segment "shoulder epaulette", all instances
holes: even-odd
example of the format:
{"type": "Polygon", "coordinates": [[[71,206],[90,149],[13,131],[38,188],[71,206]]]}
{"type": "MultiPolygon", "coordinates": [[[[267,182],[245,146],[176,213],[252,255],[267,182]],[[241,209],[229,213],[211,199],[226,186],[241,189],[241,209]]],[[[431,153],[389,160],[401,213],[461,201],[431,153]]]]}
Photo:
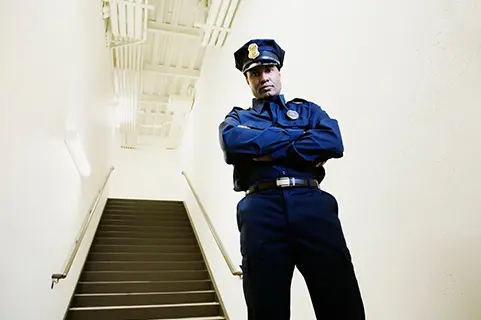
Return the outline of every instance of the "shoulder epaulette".
{"type": "Polygon", "coordinates": [[[234,106],[231,112],[243,112],[250,111],[252,108],[251,107],[246,109],[247,108],[237,107],[239,106],[234,106]]]}
{"type": "Polygon", "coordinates": [[[295,98],[289,101],[290,102],[297,104],[300,104],[309,103],[309,101],[301,98],[295,98]]]}

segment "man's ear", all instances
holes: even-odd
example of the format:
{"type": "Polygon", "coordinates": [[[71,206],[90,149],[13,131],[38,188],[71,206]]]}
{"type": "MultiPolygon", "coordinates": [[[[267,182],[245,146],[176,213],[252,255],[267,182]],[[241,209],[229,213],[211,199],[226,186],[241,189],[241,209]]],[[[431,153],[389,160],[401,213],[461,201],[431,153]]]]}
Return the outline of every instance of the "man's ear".
{"type": "Polygon", "coordinates": [[[250,85],[249,80],[246,72],[245,77],[245,79],[247,84],[250,85]]]}

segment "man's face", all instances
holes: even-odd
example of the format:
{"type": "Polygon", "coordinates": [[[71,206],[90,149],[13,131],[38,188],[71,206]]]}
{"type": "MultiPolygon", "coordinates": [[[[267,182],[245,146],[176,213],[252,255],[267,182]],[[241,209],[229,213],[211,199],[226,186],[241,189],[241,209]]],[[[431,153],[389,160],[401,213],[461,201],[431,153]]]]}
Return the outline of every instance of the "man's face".
{"type": "Polygon", "coordinates": [[[276,96],[280,93],[282,87],[281,80],[281,75],[279,69],[274,65],[269,66],[259,66],[254,68],[250,70],[246,73],[246,78],[247,82],[250,87],[253,94],[257,99],[264,99],[276,96]]]}

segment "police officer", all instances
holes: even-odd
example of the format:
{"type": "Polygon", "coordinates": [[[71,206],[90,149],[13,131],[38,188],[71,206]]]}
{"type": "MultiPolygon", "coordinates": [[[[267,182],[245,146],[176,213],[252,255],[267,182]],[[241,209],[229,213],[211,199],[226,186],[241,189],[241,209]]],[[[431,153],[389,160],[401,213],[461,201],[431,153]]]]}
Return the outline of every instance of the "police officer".
{"type": "Polygon", "coordinates": [[[279,320],[290,319],[290,291],[294,267],[298,268],[306,282],[317,319],[330,320],[358,320],[365,319],[363,303],[354,270],[338,216],[338,203],[332,195],[322,190],[319,186],[325,175],[324,163],[330,159],[343,157],[344,148],[338,122],[313,102],[298,98],[287,101],[281,93],[281,74],[285,52],[273,39],[256,39],[248,42],[234,53],[236,68],[243,73],[254,96],[251,109],[233,107],[219,127],[220,143],[226,163],[234,166],[234,190],[246,192],[246,196],[237,204],[237,222],[240,233],[244,290],[249,320],[279,320]]]}

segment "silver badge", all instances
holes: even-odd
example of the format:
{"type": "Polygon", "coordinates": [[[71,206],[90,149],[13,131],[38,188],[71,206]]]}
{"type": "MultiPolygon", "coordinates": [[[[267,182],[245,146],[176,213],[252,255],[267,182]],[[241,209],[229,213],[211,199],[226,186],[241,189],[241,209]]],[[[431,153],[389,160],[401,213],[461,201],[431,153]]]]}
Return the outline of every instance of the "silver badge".
{"type": "Polygon", "coordinates": [[[287,113],[287,115],[290,119],[295,120],[299,118],[299,114],[295,111],[293,110],[289,110],[287,113]]]}

